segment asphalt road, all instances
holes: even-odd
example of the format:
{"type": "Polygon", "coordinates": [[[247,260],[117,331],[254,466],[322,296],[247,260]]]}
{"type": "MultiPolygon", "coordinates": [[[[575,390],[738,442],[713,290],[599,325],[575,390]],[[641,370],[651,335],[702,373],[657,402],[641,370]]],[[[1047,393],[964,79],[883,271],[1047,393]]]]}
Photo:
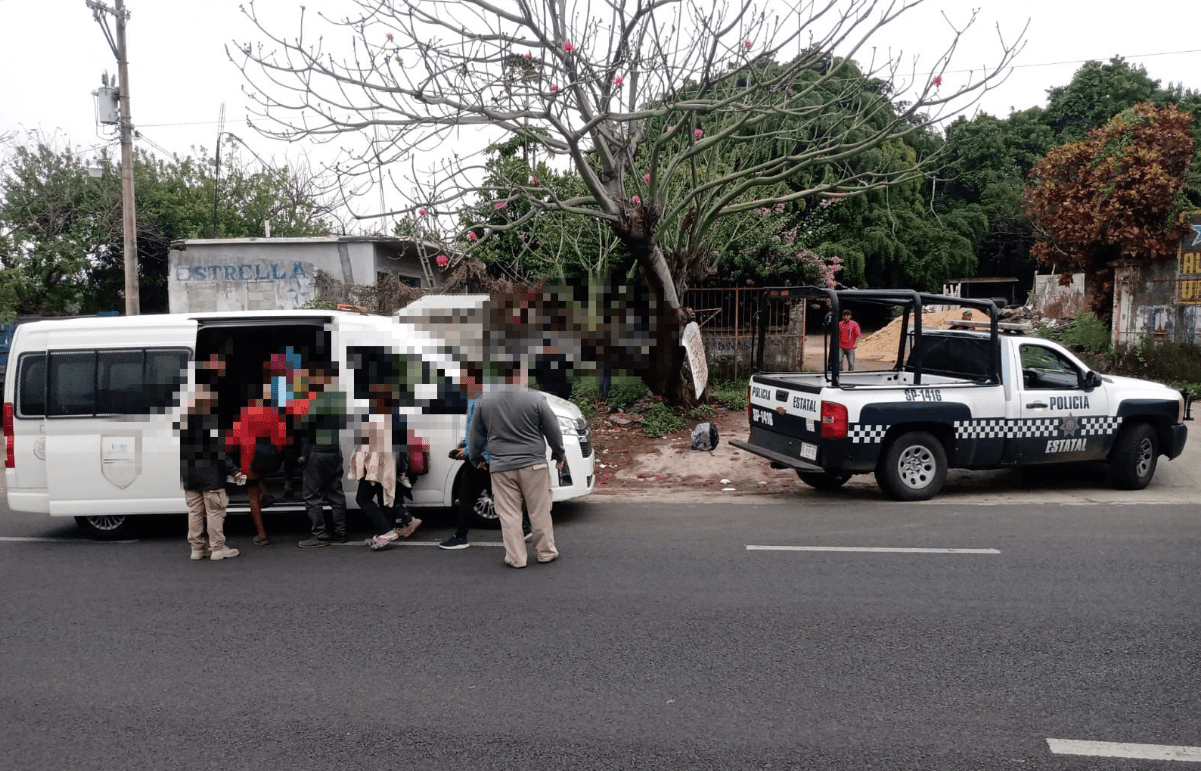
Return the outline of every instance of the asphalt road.
{"type": "Polygon", "coordinates": [[[232,540],[245,554],[226,563],[190,562],[179,518],[146,529],[135,543],[95,543],[79,537],[71,523],[2,511],[0,518],[0,762],[9,769],[972,769],[1133,769],[1189,767],[1189,763],[1054,754],[1048,739],[1201,747],[1201,504],[981,506],[830,501],[763,505],[633,505],[595,500],[556,509],[560,561],[519,571],[503,567],[496,532],[472,533],[477,546],[457,553],[432,548],[450,530],[448,522],[418,531],[417,542],[376,554],[359,545],[300,551],[301,519],[272,517],[273,546],[253,548],[246,517],[231,520],[232,540]],[[965,551],[778,551],[781,546],[965,551]]]}

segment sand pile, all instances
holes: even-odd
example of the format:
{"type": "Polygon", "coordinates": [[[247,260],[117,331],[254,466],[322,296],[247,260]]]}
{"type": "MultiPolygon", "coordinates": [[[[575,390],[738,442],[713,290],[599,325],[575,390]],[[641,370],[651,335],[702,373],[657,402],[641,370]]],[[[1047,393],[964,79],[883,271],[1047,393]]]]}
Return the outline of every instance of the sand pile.
{"type": "MultiPolygon", "coordinates": [[[[857,358],[891,363],[895,362],[900,341],[903,317],[897,317],[886,326],[868,336],[861,338],[857,346],[856,354],[857,358]]],[[[955,309],[922,314],[923,328],[949,329],[951,322],[962,319],[964,309],[955,309]]],[[[972,310],[972,320],[981,321],[987,320],[987,315],[977,310],[972,310]]]]}

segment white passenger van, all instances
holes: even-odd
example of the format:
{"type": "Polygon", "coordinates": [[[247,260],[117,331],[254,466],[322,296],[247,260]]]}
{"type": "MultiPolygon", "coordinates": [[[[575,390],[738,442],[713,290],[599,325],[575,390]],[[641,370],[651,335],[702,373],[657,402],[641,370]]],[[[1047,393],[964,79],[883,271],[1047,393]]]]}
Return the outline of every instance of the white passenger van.
{"type": "MultiPolygon", "coordinates": [[[[473,352],[439,337],[432,331],[402,320],[343,311],[250,311],[105,318],[69,318],[23,323],[15,330],[4,385],[3,419],[8,506],[13,510],[74,518],[83,529],[100,538],[124,538],[135,515],[187,513],[180,481],[180,441],[176,423],[195,381],[196,362],[223,351],[228,368],[218,387],[218,410],[224,427],[231,425],[242,406],[261,394],[267,375],[262,364],[290,347],[308,362],[330,362],[337,368],[333,386],[346,394],[352,414],[342,440],[344,459],[350,459],[360,418],[367,412],[366,372],[373,357],[398,357],[404,413],[409,430],[429,442],[430,472],[415,481],[411,507],[446,507],[455,503],[463,463],[448,456],[465,433],[466,399],[459,386],[461,361],[473,352]]],[[[564,433],[567,461],[551,486],[554,502],[587,495],[593,486],[593,453],[588,425],[574,403],[546,395],[564,433]]],[[[303,509],[301,498],[285,499],[274,484],[275,509],[303,509]]],[[[231,512],[247,511],[240,489],[231,487],[231,512]]],[[[480,519],[495,518],[488,500],[480,500],[474,509],[480,519]]],[[[353,508],[357,483],[346,482],[347,504],[353,508]]]]}

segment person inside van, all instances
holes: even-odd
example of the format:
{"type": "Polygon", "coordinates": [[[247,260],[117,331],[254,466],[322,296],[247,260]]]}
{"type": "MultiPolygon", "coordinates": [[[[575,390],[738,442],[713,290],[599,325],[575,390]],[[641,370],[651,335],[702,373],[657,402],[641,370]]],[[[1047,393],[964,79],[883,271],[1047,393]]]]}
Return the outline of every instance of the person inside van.
{"type": "MultiPolygon", "coordinates": [[[[294,432],[295,421],[290,418],[295,414],[290,408],[294,400],[307,394],[308,369],[304,366],[302,354],[289,344],[283,352],[271,354],[269,361],[270,403],[275,407],[283,411],[287,420],[290,437],[294,432]]],[[[283,493],[285,498],[294,498],[294,482],[299,467],[300,445],[299,441],[290,441],[283,451],[282,469],[283,473],[283,493]]]]}
{"type": "Polygon", "coordinates": [[[239,550],[227,547],[224,532],[224,524],[229,500],[225,485],[226,477],[232,475],[240,485],[245,478],[221,445],[218,420],[214,407],[216,395],[203,370],[199,370],[194,393],[188,404],[180,434],[181,452],[181,475],[188,511],[188,540],[191,546],[191,559],[216,561],[239,556],[239,550]]]}

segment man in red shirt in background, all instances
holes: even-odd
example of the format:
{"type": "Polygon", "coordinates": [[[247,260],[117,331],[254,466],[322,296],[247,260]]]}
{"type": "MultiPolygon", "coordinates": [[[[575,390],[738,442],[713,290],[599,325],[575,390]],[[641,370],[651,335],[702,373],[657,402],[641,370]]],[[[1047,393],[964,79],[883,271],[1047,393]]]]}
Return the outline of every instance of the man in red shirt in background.
{"type": "Polygon", "coordinates": [[[855,371],[855,351],[858,339],[862,336],[861,330],[857,322],[852,320],[851,310],[844,310],[841,315],[841,320],[839,324],[839,343],[842,362],[846,371],[855,371]]]}

